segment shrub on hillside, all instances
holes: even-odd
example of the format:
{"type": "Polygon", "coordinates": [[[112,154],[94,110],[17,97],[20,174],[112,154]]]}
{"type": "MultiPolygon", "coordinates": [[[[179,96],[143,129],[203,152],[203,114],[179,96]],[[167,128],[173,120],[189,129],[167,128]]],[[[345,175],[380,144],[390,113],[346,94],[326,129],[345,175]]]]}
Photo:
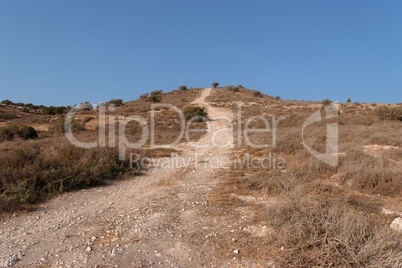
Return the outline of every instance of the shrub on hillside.
{"type": "Polygon", "coordinates": [[[149,96],[149,94],[147,93],[140,95],[139,99],[142,100],[148,100],[149,96]]]}
{"type": "Polygon", "coordinates": [[[183,85],[182,84],[179,88],[179,89],[184,91],[187,90],[187,86],[183,85]]]}
{"type": "Polygon", "coordinates": [[[331,104],[332,102],[332,101],[328,99],[324,99],[323,101],[322,99],[322,104],[325,106],[327,106],[331,104]]]}
{"type": "Polygon", "coordinates": [[[151,92],[148,98],[150,99],[148,100],[155,103],[156,102],[160,102],[162,101],[162,97],[163,91],[161,90],[156,90],[151,92]]]}
{"type": "Polygon", "coordinates": [[[57,106],[59,107],[53,106],[49,106],[51,107],[43,107],[41,111],[42,114],[45,115],[52,115],[63,114],[68,112],[68,108],[64,106],[57,106]]]}
{"type": "Polygon", "coordinates": [[[210,85],[214,88],[216,88],[220,85],[219,84],[218,82],[214,82],[210,85]]]}
{"type": "Polygon", "coordinates": [[[0,120],[9,120],[14,119],[19,117],[15,114],[7,113],[0,111],[0,120]]]}
{"type": "Polygon", "coordinates": [[[128,166],[119,160],[117,150],[108,148],[85,149],[76,147],[68,143],[46,144],[39,142],[21,146],[0,154],[0,211],[8,211],[16,209],[22,205],[36,203],[43,200],[52,195],[72,190],[103,184],[105,180],[114,179],[124,172],[128,171],[128,166]]]}
{"type": "Polygon", "coordinates": [[[121,99],[111,99],[111,100],[107,102],[107,104],[116,106],[116,107],[124,105],[123,104],[123,100],[121,99]]]}
{"type": "Polygon", "coordinates": [[[230,91],[235,92],[239,92],[240,90],[240,88],[235,86],[229,85],[231,86],[227,86],[226,89],[228,89],[230,91]]]}
{"type": "Polygon", "coordinates": [[[28,126],[24,126],[8,125],[10,126],[2,127],[0,129],[0,141],[9,141],[14,140],[15,136],[19,136],[22,140],[34,139],[38,137],[37,133],[33,127],[28,126]]]}
{"type": "Polygon", "coordinates": [[[263,93],[259,91],[254,91],[253,94],[254,97],[263,97],[263,93]]]}
{"type": "Polygon", "coordinates": [[[205,120],[207,117],[207,113],[205,110],[205,108],[198,106],[187,106],[183,108],[183,113],[186,121],[188,121],[192,119],[195,121],[200,122],[205,121],[205,120]]]}
{"type": "Polygon", "coordinates": [[[13,104],[13,102],[7,99],[6,100],[2,100],[1,103],[5,105],[9,105],[13,104]]]}
{"type": "Polygon", "coordinates": [[[29,126],[22,126],[18,128],[17,134],[21,139],[25,140],[38,138],[38,135],[36,131],[33,127],[29,126]]]}
{"type": "Polygon", "coordinates": [[[375,109],[375,111],[376,115],[380,117],[383,120],[397,120],[402,121],[402,107],[392,107],[384,106],[380,106],[375,109]]]}

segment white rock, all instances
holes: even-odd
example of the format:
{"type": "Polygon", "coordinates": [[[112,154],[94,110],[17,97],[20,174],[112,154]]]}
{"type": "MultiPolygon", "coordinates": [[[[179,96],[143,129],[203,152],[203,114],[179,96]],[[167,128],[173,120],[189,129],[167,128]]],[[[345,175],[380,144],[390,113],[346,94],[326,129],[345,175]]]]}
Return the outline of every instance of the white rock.
{"type": "Polygon", "coordinates": [[[402,218],[399,217],[395,219],[394,220],[390,225],[390,228],[394,230],[402,233],[402,218]]]}
{"type": "Polygon", "coordinates": [[[86,249],[87,253],[88,252],[92,251],[92,248],[88,246],[86,249]]]}
{"type": "Polygon", "coordinates": [[[232,252],[235,254],[239,254],[240,251],[237,249],[232,252]]]}

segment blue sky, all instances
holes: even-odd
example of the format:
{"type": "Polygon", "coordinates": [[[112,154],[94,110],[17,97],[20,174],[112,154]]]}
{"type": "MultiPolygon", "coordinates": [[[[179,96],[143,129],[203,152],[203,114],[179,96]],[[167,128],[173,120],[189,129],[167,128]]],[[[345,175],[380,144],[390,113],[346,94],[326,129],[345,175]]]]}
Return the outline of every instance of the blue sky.
{"type": "Polygon", "coordinates": [[[94,103],[120,97],[126,101],[136,99],[140,94],[157,89],[169,91],[183,84],[189,87],[208,87],[214,80],[226,85],[238,84],[286,99],[311,100],[329,99],[343,101],[350,97],[352,101],[367,102],[402,102],[402,1],[396,0],[333,1],[313,0],[296,1],[216,0],[193,1],[187,0],[155,1],[75,1],[41,0],[37,1],[1,0],[0,5],[0,99],[49,105],[71,105],[86,101],[94,103]]]}

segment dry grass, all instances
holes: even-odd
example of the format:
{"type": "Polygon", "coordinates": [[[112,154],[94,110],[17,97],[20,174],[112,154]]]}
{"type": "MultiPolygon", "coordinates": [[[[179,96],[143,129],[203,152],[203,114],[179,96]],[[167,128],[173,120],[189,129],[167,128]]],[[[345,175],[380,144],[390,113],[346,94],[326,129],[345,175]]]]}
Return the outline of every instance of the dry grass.
{"type": "MultiPolygon", "coordinates": [[[[116,139],[114,148],[81,149],[70,144],[64,136],[64,127],[65,115],[46,115],[27,113],[13,106],[0,106],[0,112],[6,121],[1,124],[6,128],[12,126],[19,127],[25,125],[34,127],[39,135],[39,139],[34,141],[24,141],[16,135],[13,141],[0,142],[0,212],[22,209],[64,192],[102,184],[109,180],[125,176],[138,174],[139,170],[130,170],[128,161],[119,161],[118,149],[119,139],[117,138],[119,126],[117,123],[115,130],[116,139]],[[15,115],[10,118],[9,114],[15,115]]],[[[155,145],[168,144],[176,140],[181,131],[180,118],[174,110],[163,108],[155,109],[155,145]]],[[[99,132],[99,117],[98,110],[79,111],[73,121],[73,132],[76,139],[82,142],[92,142],[98,140],[99,132]]],[[[140,116],[146,120],[149,132],[151,127],[151,107],[153,103],[145,99],[141,99],[122,104],[118,99],[118,107],[113,111],[107,110],[106,117],[107,123],[112,116],[118,121],[118,116],[140,116]]],[[[200,90],[194,89],[183,91],[176,90],[162,95],[162,102],[171,104],[178,108],[182,109],[198,97],[200,90]]],[[[172,149],[149,149],[150,137],[148,137],[146,145],[142,148],[136,149],[126,148],[126,160],[130,153],[136,153],[144,157],[168,157],[177,150],[172,149]]],[[[128,141],[134,143],[140,140],[142,133],[142,128],[137,122],[129,122],[126,128],[126,136],[128,141]]],[[[189,127],[194,128],[202,128],[206,126],[203,122],[194,122],[189,127]]],[[[192,132],[190,137],[193,142],[201,137],[202,133],[192,132]]],[[[106,140],[109,138],[108,126],[106,122],[106,140]]],[[[116,100],[112,103],[116,104],[116,100]]]]}
{"type": "MultiPolygon", "coordinates": [[[[392,207],[398,211],[402,211],[401,201],[402,193],[402,132],[401,123],[397,121],[383,121],[376,115],[375,106],[363,104],[359,105],[342,105],[340,114],[338,118],[314,124],[305,129],[305,143],[316,151],[324,153],[326,148],[326,124],[339,122],[339,163],[337,167],[332,167],[316,159],[304,149],[302,137],[302,127],[307,118],[322,107],[322,103],[273,100],[269,98],[251,98],[252,92],[243,89],[236,93],[217,88],[211,99],[216,106],[223,106],[235,109],[232,101],[242,101],[242,126],[251,116],[262,115],[268,119],[281,116],[287,117],[277,125],[277,144],[272,146],[272,133],[254,133],[249,139],[256,144],[268,143],[269,147],[262,149],[257,149],[244,143],[244,134],[242,146],[236,150],[236,154],[243,158],[246,154],[259,158],[265,158],[270,154],[277,159],[282,156],[287,162],[284,170],[272,165],[266,168],[248,166],[238,167],[221,174],[222,184],[217,187],[209,200],[214,208],[226,217],[235,220],[250,215],[242,225],[244,230],[256,226],[266,226],[269,231],[265,235],[258,237],[249,232],[241,232],[236,238],[244,253],[248,261],[265,266],[269,263],[281,267],[399,267],[402,263],[400,235],[387,227],[393,218],[380,213],[383,207],[392,207]],[[368,152],[366,146],[376,144],[392,147],[379,147],[374,153],[368,152]]],[[[233,242],[229,240],[217,241],[222,249],[233,247],[233,242]]],[[[257,120],[249,125],[253,128],[263,128],[264,124],[257,120]]],[[[231,256],[222,251],[229,259],[231,256]]],[[[228,236],[234,235],[228,231],[228,236]]]]}

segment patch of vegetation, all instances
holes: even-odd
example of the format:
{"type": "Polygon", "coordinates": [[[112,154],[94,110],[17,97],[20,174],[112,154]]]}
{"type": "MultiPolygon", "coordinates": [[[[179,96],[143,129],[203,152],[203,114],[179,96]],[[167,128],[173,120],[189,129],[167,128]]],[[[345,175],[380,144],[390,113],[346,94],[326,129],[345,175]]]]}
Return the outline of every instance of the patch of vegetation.
{"type": "Polygon", "coordinates": [[[19,117],[15,114],[8,113],[0,111],[0,120],[11,120],[17,118],[19,117]]]}
{"type": "Polygon", "coordinates": [[[101,185],[107,180],[118,178],[123,173],[128,171],[128,164],[118,160],[118,151],[110,148],[84,149],[76,147],[68,143],[46,144],[38,142],[25,146],[21,146],[0,154],[0,211],[8,211],[17,209],[26,204],[33,204],[44,200],[50,196],[64,192],[96,185],[101,185]]]}
{"type": "Polygon", "coordinates": [[[117,107],[122,106],[124,105],[122,104],[124,104],[122,99],[111,99],[111,100],[106,103],[106,104],[111,105],[113,105],[117,107]]]}
{"type": "Polygon", "coordinates": [[[7,99],[6,100],[2,100],[1,103],[1,104],[8,105],[12,105],[13,103],[13,102],[7,99]]]}
{"type": "Polygon", "coordinates": [[[220,85],[219,84],[218,82],[214,82],[211,84],[212,88],[216,88],[220,85]]]}
{"type": "Polygon", "coordinates": [[[85,111],[89,111],[94,109],[93,105],[90,102],[86,101],[81,103],[77,106],[77,108],[85,111]]]}
{"type": "Polygon", "coordinates": [[[179,88],[179,89],[184,91],[187,90],[187,86],[185,85],[181,85],[179,88]]]}
{"type": "Polygon", "coordinates": [[[197,122],[200,122],[205,121],[208,115],[204,108],[199,106],[187,106],[183,108],[183,113],[186,121],[188,121],[192,119],[197,122]]]}
{"type": "Polygon", "coordinates": [[[375,111],[376,115],[380,117],[383,120],[391,120],[402,121],[402,107],[392,107],[384,106],[380,106],[375,109],[375,111]]]}
{"type": "Polygon", "coordinates": [[[148,100],[149,96],[149,94],[147,93],[143,93],[145,94],[140,95],[139,99],[142,100],[148,100]]]}
{"type": "Polygon", "coordinates": [[[259,91],[253,91],[253,96],[256,97],[263,97],[263,93],[259,91]]]}
{"type": "Polygon", "coordinates": [[[57,106],[59,107],[53,106],[49,106],[51,107],[43,107],[41,113],[44,115],[53,115],[64,114],[68,112],[68,107],[62,106],[57,106]]]}
{"type": "Polygon", "coordinates": [[[38,138],[38,135],[36,131],[33,127],[29,126],[20,126],[18,129],[17,134],[21,139],[26,140],[30,139],[34,139],[38,138]]]}
{"type": "Polygon", "coordinates": [[[33,127],[28,126],[24,126],[8,125],[10,126],[2,127],[0,129],[0,142],[3,141],[9,141],[14,140],[15,136],[19,136],[22,140],[34,139],[38,137],[37,133],[33,127]]]}
{"type": "Polygon", "coordinates": [[[324,99],[323,101],[322,99],[322,104],[323,106],[327,106],[331,104],[332,102],[332,101],[328,99],[324,99]]]}
{"type": "Polygon", "coordinates": [[[240,90],[240,88],[232,85],[228,86],[225,88],[228,89],[230,91],[235,92],[239,92],[240,90]]]}
{"type": "Polygon", "coordinates": [[[156,103],[157,102],[161,102],[162,100],[163,90],[155,90],[150,93],[149,98],[148,96],[149,101],[156,103]]]}

